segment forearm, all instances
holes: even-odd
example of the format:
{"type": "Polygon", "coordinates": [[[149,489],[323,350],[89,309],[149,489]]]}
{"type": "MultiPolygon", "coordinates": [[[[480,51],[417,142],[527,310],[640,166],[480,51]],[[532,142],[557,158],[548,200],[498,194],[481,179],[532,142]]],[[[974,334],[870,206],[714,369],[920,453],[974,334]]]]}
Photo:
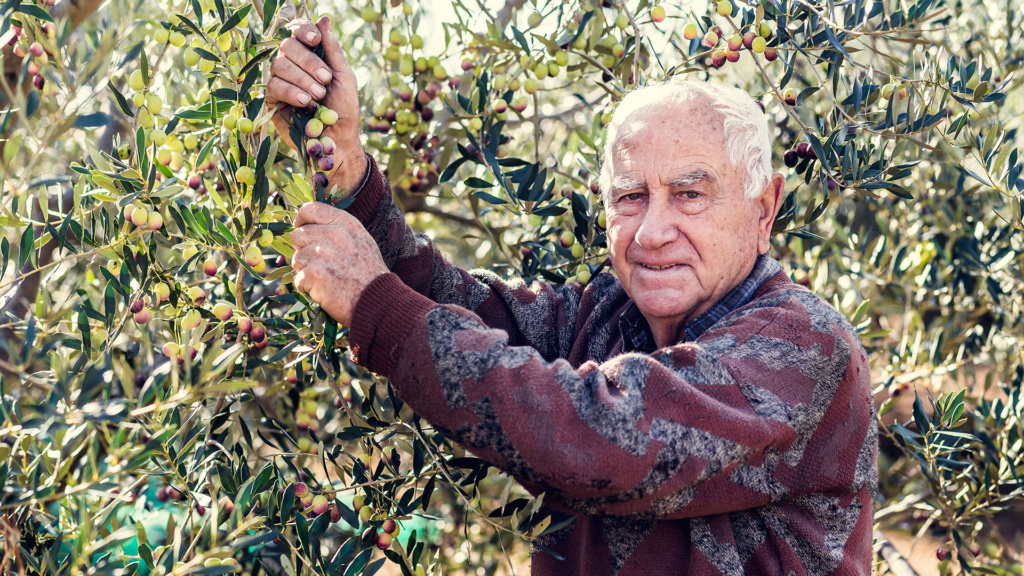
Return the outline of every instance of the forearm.
{"type": "Polygon", "coordinates": [[[492,273],[476,270],[471,273],[449,262],[424,234],[417,234],[407,224],[404,215],[395,202],[389,187],[372,158],[369,162],[366,182],[353,203],[346,209],[362,223],[376,243],[387,268],[400,277],[403,283],[422,295],[440,304],[455,304],[473,311],[490,327],[500,328],[507,332],[513,344],[528,344],[539,350],[548,360],[568,353],[584,287],[577,283],[555,285],[536,282],[530,286],[517,279],[506,280],[492,273]]]}

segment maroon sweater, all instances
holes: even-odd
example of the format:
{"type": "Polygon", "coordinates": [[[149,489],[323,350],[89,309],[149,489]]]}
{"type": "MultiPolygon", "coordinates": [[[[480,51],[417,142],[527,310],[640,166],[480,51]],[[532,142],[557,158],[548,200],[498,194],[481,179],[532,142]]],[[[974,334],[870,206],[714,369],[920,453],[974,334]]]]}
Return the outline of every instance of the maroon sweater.
{"type": "Polygon", "coordinates": [[[877,430],[867,357],[849,322],[827,303],[780,272],[761,284],[749,302],[729,313],[694,340],[643,354],[624,346],[619,319],[632,303],[617,279],[609,273],[598,274],[588,285],[508,282],[485,270],[468,272],[447,262],[425,235],[416,235],[407,225],[376,165],[371,164],[370,180],[349,209],[375,238],[390,272],[374,280],[357,300],[349,337],[356,362],[389,379],[403,400],[448,436],[517,479],[533,493],[546,492],[545,503],[557,520],[576,516],[567,526],[536,541],[565,559],[534,549],[531,572],[537,575],[710,575],[869,574],[872,557],[872,512],[877,480],[877,430]]]}

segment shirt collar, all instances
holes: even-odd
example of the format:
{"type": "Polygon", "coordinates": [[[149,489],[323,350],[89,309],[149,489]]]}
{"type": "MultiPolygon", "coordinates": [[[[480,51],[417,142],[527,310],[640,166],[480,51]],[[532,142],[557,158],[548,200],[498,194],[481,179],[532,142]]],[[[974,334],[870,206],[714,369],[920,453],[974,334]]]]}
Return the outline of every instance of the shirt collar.
{"type": "MultiPolygon", "coordinates": [[[[766,255],[759,255],[750,274],[727,294],[701,315],[685,325],[683,342],[693,341],[728,314],[749,302],[756,290],[768,279],[781,271],[781,265],[774,259],[766,255]]],[[[646,318],[642,315],[634,302],[631,300],[619,318],[619,326],[623,339],[623,350],[627,352],[635,351],[648,353],[655,351],[655,341],[646,318]]]]}

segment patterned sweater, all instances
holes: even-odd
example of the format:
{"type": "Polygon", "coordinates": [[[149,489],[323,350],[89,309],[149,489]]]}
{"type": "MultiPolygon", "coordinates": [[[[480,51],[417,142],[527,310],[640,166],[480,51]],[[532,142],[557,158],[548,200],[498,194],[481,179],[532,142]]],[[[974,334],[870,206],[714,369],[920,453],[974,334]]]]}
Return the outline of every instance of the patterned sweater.
{"type": "Polygon", "coordinates": [[[588,285],[511,282],[485,270],[466,271],[449,263],[426,237],[409,229],[376,165],[371,163],[369,181],[349,209],[373,236],[391,273],[375,278],[358,299],[349,333],[353,356],[364,367],[388,378],[404,401],[446,435],[519,480],[531,493],[543,493],[554,522],[575,516],[563,529],[541,536],[533,549],[533,575],[709,575],[870,574],[872,555],[872,512],[877,480],[877,428],[866,353],[848,321],[824,301],[779,271],[761,283],[747,300],[691,340],[657,350],[635,330],[625,339],[623,329],[644,321],[617,279],[607,272],[595,276],[588,285]]]}

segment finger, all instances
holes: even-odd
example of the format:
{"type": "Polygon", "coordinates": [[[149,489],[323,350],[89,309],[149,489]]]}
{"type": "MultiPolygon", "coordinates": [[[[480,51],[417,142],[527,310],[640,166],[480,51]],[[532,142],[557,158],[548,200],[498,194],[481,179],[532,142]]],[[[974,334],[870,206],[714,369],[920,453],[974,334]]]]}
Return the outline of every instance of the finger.
{"type": "Polygon", "coordinates": [[[311,243],[297,248],[292,258],[293,265],[293,269],[298,270],[306,269],[308,274],[309,269],[324,265],[326,260],[328,260],[333,251],[328,249],[324,243],[315,240],[311,243]]]}
{"type": "Polygon", "coordinates": [[[307,224],[293,230],[290,235],[293,247],[297,251],[315,242],[324,238],[326,230],[329,226],[314,224],[307,224]]]}
{"type": "Polygon", "coordinates": [[[292,241],[293,248],[298,251],[305,247],[320,241],[329,241],[328,238],[331,234],[337,232],[337,227],[328,225],[314,224],[307,224],[293,230],[290,236],[292,241]]]}
{"type": "Polygon", "coordinates": [[[297,273],[306,267],[308,263],[308,258],[306,254],[300,255],[298,251],[293,254],[293,255],[290,261],[291,268],[297,273]]]}
{"type": "Polygon", "coordinates": [[[311,278],[304,270],[296,273],[293,279],[293,285],[296,291],[302,294],[308,294],[309,285],[311,278]]]}
{"type": "Polygon", "coordinates": [[[308,224],[336,224],[346,222],[350,219],[355,218],[343,210],[338,209],[328,204],[319,202],[311,202],[301,206],[293,223],[293,228],[298,228],[308,224]]]}
{"type": "Polygon", "coordinates": [[[329,83],[333,78],[333,74],[327,64],[313,53],[310,49],[299,42],[291,39],[285,39],[281,45],[281,53],[323,84],[329,83]]]}
{"type": "Polygon", "coordinates": [[[273,77],[268,81],[266,93],[268,100],[273,103],[282,102],[298,107],[305,107],[312,99],[311,95],[299,87],[294,85],[279,77],[273,77]]]}
{"type": "Polygon", "coordinates": [[[329,67],[334,70],[339,71],[349,68],[347,58],[339,43],[332,32],[330,27],[332,22],[328,16],[323,16],[317,21],[316,26],[320,33],[324,48],[324,59],[329,67]]]}
{"type": "Polygon", "coordinates": [[[287,28],[292,31],[292,36],[300,40],[307,45],[311,47],[318,45],[321,40],[320,30],[313,22],[307,19],[302,19],[291,22],[287,28]]]}
{"type": "Polygon", "coordinates": [[[300,68],[288,58],[284,56],[279,56],[272,61],[271,68],[271,74],[282,79],[295,86],[299,87],[317,99],[323,98],[326,94],[326,90],[323,85],[313,78],[304,70],[300,68]]]}
{"type": "Polygon", "coordinates": [[[324,300],[323,295],[323,282],[320,281],[321,270],[314,266],[310,267],[297,273],[293,280],[293,284],[296,290],[304,294],[313,301],[320,303],[324,300]]]}

